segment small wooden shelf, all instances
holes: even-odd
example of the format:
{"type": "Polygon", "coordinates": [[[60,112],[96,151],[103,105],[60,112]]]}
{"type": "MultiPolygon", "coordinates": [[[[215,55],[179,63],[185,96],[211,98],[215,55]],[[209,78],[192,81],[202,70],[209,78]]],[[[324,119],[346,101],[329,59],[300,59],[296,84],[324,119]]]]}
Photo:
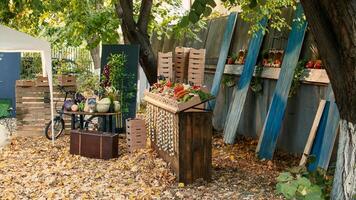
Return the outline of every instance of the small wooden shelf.
{"type": "MultiPolygon", "coordinates": [[[[325,69],[307,69],[305,73],[306,73],[304,77],[300,80],[304,82],[304,83],[313,84],[319,84],[326,85],[330,82],[326,72],[325,69]]],[[[279,68],[272,68],[264,67],[261,76],[262,78],[273,79],[277,80],[281,69],[279,68]]],[[[243,65],[225,65],[225,68],[224,73],[227,74],[241,75],[243,70],[243,65]]]]}

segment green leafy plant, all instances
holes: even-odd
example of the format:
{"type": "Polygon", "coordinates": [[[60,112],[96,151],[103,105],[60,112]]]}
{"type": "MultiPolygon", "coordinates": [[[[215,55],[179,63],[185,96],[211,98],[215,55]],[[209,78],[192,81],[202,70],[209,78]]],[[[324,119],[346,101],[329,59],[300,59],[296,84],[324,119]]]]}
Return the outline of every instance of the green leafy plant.
{"type": "Polygon", "coordinates": [[[299,61],[295,69],[294,75],[293,78],[291,87],[289,93],[289,97],[290,97],[294,96],[297,92],[298,88],[300,87],[301,83],[300,79],[304,77],[305,75],[305,66],[307,62],[307,60],[303,60],[305,59],[299,61]]]}
{"type": "Polygon", "coordinates": [[[115,93],[117,92],[121,106],[121,112],[128,112],[128,106],[130,101],[135,97],[136,91],[136,83],[135,76],[132,74],[126,73],[125,67],[127,60],[127,56],[122,53],[117,54],[111,54],[108,59],[107,65],[104,68],[102,77],[101,82],[102,89],[105,91],[107,87],[115,87],[115,93]]]}
{"type": "Polygon", "coordinates": [[[224,73],[223,78],[222,82],[223,86],[229,87],[233,87],[235,84],[235,79],[233,75],[228,75],[225,74],[224,73]]]}
{"type": "Polygon", "coordinates": [[[317,200],[328,199],[331,189],[332,184],[332,180],[331,176],[328,176],[325,170],[318,169],[314,172],[308,172],[305,166],[299,166],[290,169],[284,172],[280,173],[276,180],[277,181],[276,189],[278,194],[282,194],[285,198],[289,199],[306,200],[317,200]]]}
{"type": "Polygon", "coordinates": [[[256,93],[260,93],[262,90],[263,89],[262,85],[263,81],[262,77],[261,77],[263,69],[263,66],[259,65],[257,66],[256,67],[255,72],[255,76],[252,78],[250,86],[251,90],[256,93]]]}
{"type": "Polygon", "coordinates": [[[40,53],[31,53],[25,52],[22,57],[21,60],[21,65],[20,78],[23,79],[34,79],[36,78],[36,74],[42,73],[42,66],[41,57],[40,53]]]}

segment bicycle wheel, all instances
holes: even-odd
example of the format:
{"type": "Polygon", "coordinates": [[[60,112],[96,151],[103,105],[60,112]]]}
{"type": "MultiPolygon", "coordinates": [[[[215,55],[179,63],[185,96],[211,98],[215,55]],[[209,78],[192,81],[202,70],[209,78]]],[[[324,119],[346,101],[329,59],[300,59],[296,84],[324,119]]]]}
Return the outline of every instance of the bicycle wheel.
{"type": "MultiPolygon", "coordinates": [[[[62,133],[64,129],[65,125],[63,118],[57,117],[53,120],[54,122],[54,127],[53,125],[54,131],[54,138],[57,139],[62,133]]],[[[51,140],[52,138],[52,131],[51,127],[52,121],[51,122],[50,120],[45,129],[45,135],[47,139],[51,140]]]]}

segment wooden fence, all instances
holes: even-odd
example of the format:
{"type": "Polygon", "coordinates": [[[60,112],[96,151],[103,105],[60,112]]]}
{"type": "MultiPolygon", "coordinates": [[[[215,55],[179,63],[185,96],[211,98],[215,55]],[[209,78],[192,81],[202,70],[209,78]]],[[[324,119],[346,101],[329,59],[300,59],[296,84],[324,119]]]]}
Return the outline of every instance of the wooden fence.
{"type": "MultiPolygon", "coordinates": [[[[16,99],[17,121],[17,135],[23,136],[44,135],[44,131],[47,124],[51,120],[50,105],[50,94],[48,86],[20,86],[17,82],[16,87],[16,99]]],[[[64,94],[59,91],[58,88],[54,88],[54,101],[56,105],[55,107],[58,109],[62,106],[64,98],[64,94]]],[[[70,116],[64,116],[66,128],[70,127],[70,116]]],[[[65,90],[75,90],[74,86],[68,86],[65,90]]]]}

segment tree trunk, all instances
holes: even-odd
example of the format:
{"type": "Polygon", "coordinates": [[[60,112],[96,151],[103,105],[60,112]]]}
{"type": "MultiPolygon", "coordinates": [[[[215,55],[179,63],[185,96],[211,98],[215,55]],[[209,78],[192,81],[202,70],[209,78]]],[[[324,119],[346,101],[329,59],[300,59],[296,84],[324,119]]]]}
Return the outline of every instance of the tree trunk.
{"type": "Polygon", "coordinates": [[[140,63],[145,73],[148,80],[151,85],[156,82],[157,78],[157,61],[153,50],[151,45],[149,36],[147,32],[148,21],[149,21],[152,4],[152,0],[142,0],[142,2],[138,21],[136,23],[133,18],[133,8],[132,1],[128,0],[120,0],[118,4],[116,4],[116,12],[118,16],[122,20],[121,27],[124,37],[125,43],[134,44],[140,45],[140,63]]]}
{"type": "Polygon", "coordinates": [[[100,45],[97,45],[95,48],[91,49],[90,50],[90,54],[92,58],[94,65],[94,69],[100,69],[101,62],[100,53],[100,45]]]}
{"type": "Polygon", "coordinates": [[[336,168],[333,185],[333,189],[332,193],[333,195],[333,199],[352,199],[353,195],[355,195],[356,183],[356,165],[355,167],[356,159],[356,124],[353,124],[345,120],[341,120],[340,125],[339,145],[338,146],[337,161],[336,168]]]}
{"type": "Polygon", "coordinates": [[[321,57],[331,83],[341,118],[340,129],[339,145],[337,161],[337,168],[334,177],[334,181],[332,195],[332,199],[352,199],[355,194],[356,164],[355,165],[356,155],[355,151],[356,145],[355,135],[356,119],[356,27],[356,0],[301,0],[308,23],[311,31],[314,36],[321,57]]]}

